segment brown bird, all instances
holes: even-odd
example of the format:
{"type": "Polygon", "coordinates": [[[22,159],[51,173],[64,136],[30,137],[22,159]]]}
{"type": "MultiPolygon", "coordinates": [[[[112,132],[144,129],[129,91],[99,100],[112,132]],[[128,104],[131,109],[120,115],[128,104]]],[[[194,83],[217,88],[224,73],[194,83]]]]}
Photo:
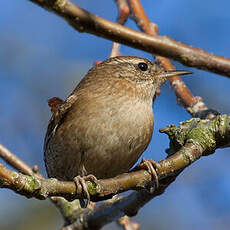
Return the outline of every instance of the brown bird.
{"type": "Polygon", "coordinates": [[[153,100],[156,90],[168,77],[176,75],[188,74],[190,72],[184,71],[165,71],[158,65],[146,59],[132,56],[122,56],[111,58],[93,67],[81,81],[67,99],[63,102],[56,99],[50,104],[58,104],[51,119],[49,123],[45,139],[44,148],[44,155],[47,172],[49,177],[54,177],[61,180],[72,180],[78,176],[84,177],[90,174],[95,176],[99,179],[113,177],[117,175],[128,171],[135,163],[147,147],[151,139],[153,131],[153,113],[152,108],[153,100]]]}

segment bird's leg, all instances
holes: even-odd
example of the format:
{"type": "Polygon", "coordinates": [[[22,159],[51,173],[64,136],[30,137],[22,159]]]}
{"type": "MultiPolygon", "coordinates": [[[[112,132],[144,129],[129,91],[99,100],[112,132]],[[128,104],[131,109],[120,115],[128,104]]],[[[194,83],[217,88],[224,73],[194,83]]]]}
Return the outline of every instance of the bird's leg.
{"type": "Polygon", "coordinates": [[[134,168],[134,170],[142,169],[146,169],[152,176],[152,179],[154,179],[156,188],[160,187],[159,186],[159,181],[158,176],[156,170],[158,166],[158,163],[151,159],[147,160],[143,158],[141,163],[134,168]]]}
{"type": "Polygon", "coordinates": [[[86,202],[85,204],[84,199],[79,199],[82,207],[85,208],[88,206],[90,199],[90,194],[89,194],[86,182],[89,181],[91,181],[97,183],[98,180],[97,179],[94,175],[90,174],[91,175],[83,176],[84,177],[79,176],[79,175],[73,178],[73,182],[74,181],[76,185],[77,193],[78,193],[80,185],[82,188],[82,190],[84,194],[86,197],[86,202]]]}

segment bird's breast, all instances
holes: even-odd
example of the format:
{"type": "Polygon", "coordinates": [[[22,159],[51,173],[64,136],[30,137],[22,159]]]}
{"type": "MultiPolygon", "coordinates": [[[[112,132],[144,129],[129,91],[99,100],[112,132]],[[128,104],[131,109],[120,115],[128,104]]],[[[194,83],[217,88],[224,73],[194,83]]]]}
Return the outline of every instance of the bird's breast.
{"type": "Polygon", "coordinates": [[[127,101],[119,104],[119,98],[117,101],[111,102],[109,106],[105,108],[103,105],[98,105],[98,110],[101,113],[89,115],[88,126],[84,133],[85,137],[83,142],[85,144],[83,148],[88,150],[85,156],[85,167],[88,172],[94,174],[100,178],[106,178],[115,176],[121,173],[126,172],[132,167],[147,147],[151,139],[153,130],[153,118],[152,107],[141,102],[127,101]]]}

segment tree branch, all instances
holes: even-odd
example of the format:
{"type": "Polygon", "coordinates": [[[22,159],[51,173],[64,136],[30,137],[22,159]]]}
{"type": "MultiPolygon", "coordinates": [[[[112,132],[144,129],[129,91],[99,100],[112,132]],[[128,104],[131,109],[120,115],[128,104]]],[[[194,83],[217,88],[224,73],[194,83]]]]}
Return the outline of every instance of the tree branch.
{"type": "MultiPolygon", "coordinates": [[[[193,116],[200,112],[208,109],[204,103],[201,97],[194,97],[179,76],[174,76],[170,78],[169,79],[169,80],[176,94],[178,100],[192,116],[193,116]]],[[[128,0],[128,2],[130,6],[132,14],[132,17],[142,31],[146,33],[155,37],[159,36],[158,35],[158,29],[157,25],[151,22],[148,18],[139,0],[128,0]]],[[[170,60],[166,58],[161,56],[158,56],[154,59],[166,70],[175,70],[175,67],[171,64],[170,60]]]]}
{"type": "MultiPolygon", "coordinates": [[[[82,216],[83,219],[79,218],[79,215],[74,216],[74,212],[72,217],[75,222],[62,230],[87,229],[99,229],[106,224],[119,218],[124,215],[133,216],[137,214],[138,210],[155,197],[161,195],[165,190],[176,178],[183,170],[180,166],[186,162],[187,165],[204,155],[210,154],[215,151],[216,148],[224,145],[230,141],[230,117],[225,115],[216,118],[215,121],[192,119],[187,122],[181,123],[180,127],[171,126],[161,131],[168,134],[170,138],[170,147],[171,153],[175,152],[179,147],[180,149],[175,155],[170,157],[175,159],[173,161],[169,161],[168,169],[174,171],[174,175],[170,176],[170,172],[168,170],[168,176],[160,180],[160,187],[151,194],[144,190],[138,192],[134,192],[127,196],[120,198],[116,198],[108,203],[99,207],[94,210],[86,210],[82,216]],[[175,173],[174,169],[171,168],[179,166],[179,170],[175,173]],[[221,138],[218,137],[221,132],[221,138]],[[181,148],[184,143],[186,145],[181,148]]],[[[165,161],[161,161],[162,164],[165,161]]]]}
{"type": "MultiPolygon", "coordinates": [[[[126,0],[115,0],[117,5],[118,11],[117,23],[123,25],[125,24],[129,16],[130,11],[129,8],[128,4],[126,0]]],[[[111,57],[121,56],[121,53],[119,52],[120,44],[116,42],[113,42],[111,51],[110,56],[111,57]]]]}
{"type": "MultiPolygon", "coordinates": [[[[35,173],[31,167],[23,161],[10,151],[1,144],[0,145],[0,157],[2,158],[9,164],[20,172],[25,174],[27,175],[31,175],[35,174],[35,173]]],[[[42,175],[36,172],[36,176],[41,177],[42,177],[42,175]]]]}
{"type": "Polygon", "coordinates": [[[74,28],[80,32],[86,32],[123,44],[151,53],[173,59],[180,62],[185,65],[194,67],[230,77],[230,59],[212,54],[204,51],[204,50],[192,47],[176,41],[166,36],[160,36],[154,37],[118,24],[102,18],[90,13],[87,11],[80,8],[67,0],[29,0],[44,8],[55,13],[63,18],[74,28]]]}
{"type": "MultiPolygon", "coordinates": [[[[230,143],[230,116],[222,115],[217,117],[213,120],[208,120],[192,119],[186,122],[181,123],[179,127],[174,126],[172,125],[160,131],[169,135],[170,141],[170,154],[174,154],[163,160],[159,161],[157,164],[157,172],[160,182],[166,178],[176,174],[195,161],[203,155],[206,155],[214,153],[216,149],[230,143]]],[[[39,199],[44,199],[49,196],[62,196],[69,200],[80,198],[85,198],[80,185],[76,190],[75,182],[63,181],[59,181],[56,179],[44,179],[33,176],[29,176],[14,172],[1,165],[0,170],[0,186],[3,188],[8,188],[28,197],[35,197],[39,199]]],[[[131,189],[138,190],[148,187],[152,183],[150,174],[145,169],[122,174],[110,179],[98,180],[97,183],[89,181],[87,183],[88,189],[91,196],[91,200],[95,201],[107,199],[114,195],[131,189]]]]}

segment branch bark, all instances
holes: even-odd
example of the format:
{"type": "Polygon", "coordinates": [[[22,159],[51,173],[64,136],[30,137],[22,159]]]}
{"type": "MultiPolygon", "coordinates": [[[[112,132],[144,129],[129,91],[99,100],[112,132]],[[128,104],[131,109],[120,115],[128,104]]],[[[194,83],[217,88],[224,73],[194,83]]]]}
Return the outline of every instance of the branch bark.
{"type": "MultiPolygon", "coordinates": [[[[20,172],[25,174],[28,175],[33,175],[35,173],[31,167],[23,161],[10,151],[1,144],[0,145],[0,157],[4,159],[5,161],[16,169],[20,172]]],[[[38,173],[36,171],[36,175],[39,177],[43,177],[38,173]]]]}
{"type": "MultiPolygon", "coordinates": [[[[177,127],[172,125],[160,131],[169,135],[170,141],[170,154],[174,154],[167,158],[158,162],[156,170],[159,178],[159,182],[164,181],[165,178],[173,176],[198,159],[203,155],[208,155],[214,153],[217,148],[230,144],[230,116],[222,115],[217,117],[213,120],[202,120],[194,118],[186,122],[182,123],[177,127]]],[[[28,197],[35,197],[39,199],[44,199],[51,196],[62,196],[69,200],[80,198],[85,198],[81,186],[76,189],[75,182],[63,181],[59,181],[56,179],[45,179],[14,172],[1,165],[0,170],[0,186],[3,188],[8,188],[28,197]]],[[[138,190],[145,188],[152,185],[151,176],[145,169],[122,174],[110,179],[98,180],[97,183],[89,181],[87,183],[88,188],[92,201],[95,201],[107,199],[114,195],[131,189],[138,190]]]]}
{"type": "MultiPolygon", "coordinates": [[[[170,83],[172,86],[176,94],[177,98],[177,99],[192,116],[194,116],[200,112],[208,109],[204,103],[201,97],[194,97],[190,91],[186,86],[179,76],[174,76],[170,78],[169,79],[170,83]]],[[[149,20],[139,0],[128,0],[129,5],[132,13],[132,17],[140,29],[147,34],[157,37],[158,35],[158,26],[149,20]]],[[[160,56],[156,56],[155,60],[166,70],[175,70],[175,68],[170,61],[170,60],[164,57],[160,56]]]]}
{"type": "Polygon", "coordinates": [[[35,3],[41,7],[53,12],[64,19],[74,28],[80,32],[84,32],[89,33],[135,48],[151,53],[173,59],[180,62],[185,65],[194,67],[229,77],[230,77],[230,59],[212,54],[198,48],[194,48],[188,45],[176,41],[166,36],[160,36],[154,37],[118,24],[102,18],[80,8],[67,0],[29,0],[34,3],[35,3]]]}
{"type": "MultiPolygon", "coordinates": [[[[229,116],[224,115],[218,117],[213,121],[206,120],[202,121],[198,119],[192,119],[187,122],[181,123],[180,127],[171,126],[161,131],[168,134],[170,138],[170,151],[172,153],[180,149],[174,156],[169,157],[174,158],[174,163],[168,165],[168,169],[170,170],[171,166],[178,166],[187,162],[188,164],[200,158],[201,155],[207,155],[212,153],[217,148],[229,143],[230,137],[230,129],[229,116]],[[185,146],[181,148],[184,143],[185,146]],[[220,132],[222,137],[219,136],[220,132]],[[197,142],[199,138],[199,143],[197,142]]],[[[62,230],[87,229],[99,229],[106,224],[124,215],[133,216],[137,214],[138,210],[155,197],[162,194],[165,190],[176,178],[184,169],[180,169],[171,176],[169,175],[160,181],[160,187],[151,194],[144,190],[138,192],[134,192],[125,197],[115,199],[106,204],[96,208],[95,210],[85,211],[82,217],[82,221],[78,221],[81,219],[74,212],[72,217],[75,222],[62,230]]]]}

